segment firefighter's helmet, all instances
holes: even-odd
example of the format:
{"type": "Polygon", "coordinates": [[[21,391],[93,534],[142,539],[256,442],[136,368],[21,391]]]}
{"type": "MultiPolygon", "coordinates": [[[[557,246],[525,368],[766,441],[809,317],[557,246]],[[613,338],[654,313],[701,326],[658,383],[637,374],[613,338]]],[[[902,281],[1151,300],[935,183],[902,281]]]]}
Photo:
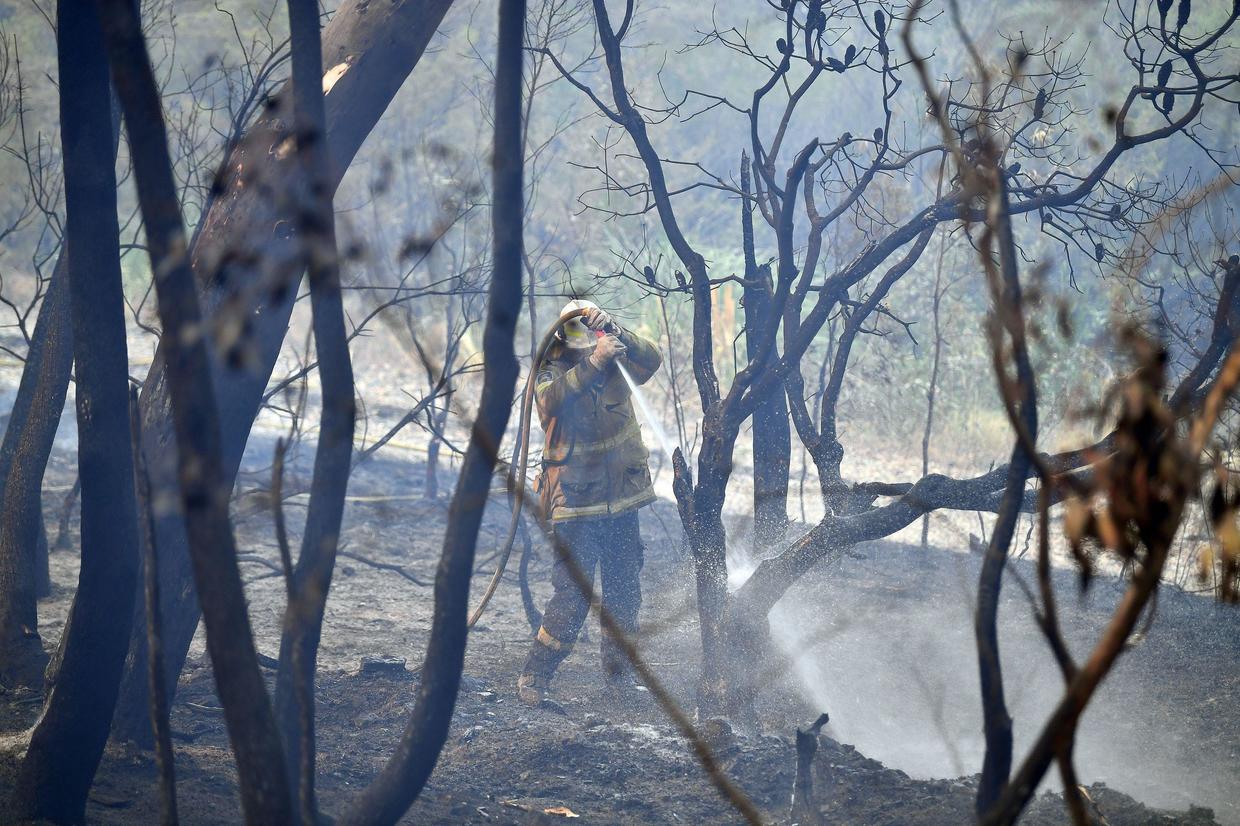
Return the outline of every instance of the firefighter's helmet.
{"type": "MultiPolygon", "coordinates": [[[[574,349],[592,349],[596,342],[596,336],[586,325],[582,317],[578,316],[563,324],[558,335],[567,347],[574,349]]],[[[560,312],[561,317],[566,314],[577,310],[598,309],[597,305],[589,300],[581,299],[576,299],[567,303],[560,312]]]]}

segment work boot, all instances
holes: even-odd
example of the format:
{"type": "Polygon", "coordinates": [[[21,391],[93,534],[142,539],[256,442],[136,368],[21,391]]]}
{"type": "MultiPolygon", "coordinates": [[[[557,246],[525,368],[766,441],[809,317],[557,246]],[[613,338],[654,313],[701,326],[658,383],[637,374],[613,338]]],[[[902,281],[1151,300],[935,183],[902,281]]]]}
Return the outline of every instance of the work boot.
{"type": "Polygon", "coordinates": [[[568,653],[567,646],[554,638],[544,628],[540,628],[537,636],[532,644],[517,682],[517,695],[522,702],[531,706],[540,706],[545,700],[550,681],[557,667],[568,653]]]}
{"type": "Polygon", "coordinates": [[[631,662],[621,646],[604,633],[603,639],[600,646],[601,652],[601,668],[604,680],[609,689],[614,688],[621,692],[639,688],[644,691],[631,662]]]}
{"type": "Polygon", "coordinates": [[[633,682],[627,683],[609,684],[605,690],[604,697],[608,707],[624,714],[633,715],[641,715],[646,714],[654,710],[655,705],[653,697],[645,687],[633,682]]]}
{"type": "Polygon", "coordinates": [[[548,684],[548,680],[539,675],[524,673],[519,676],[517,683],[517,696],[520,701],[530,707],[538,707],[545,701],[548,684]]]}
{"type": "Polygon", "coordinates": [[[636,677],[630,669],[626,669],[616,674],[605,674],[604,698],[607,705],[623,712],[632,714],[646,712],[653,708],[653,696],[649,691],[636,677]]]}

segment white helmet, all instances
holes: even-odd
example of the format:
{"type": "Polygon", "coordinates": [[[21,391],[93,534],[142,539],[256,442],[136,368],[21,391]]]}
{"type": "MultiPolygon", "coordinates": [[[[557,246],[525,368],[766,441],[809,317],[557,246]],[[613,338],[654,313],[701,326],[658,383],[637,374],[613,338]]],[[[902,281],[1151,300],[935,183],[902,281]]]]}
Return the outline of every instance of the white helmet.
{"type": "MultiPolygon", "coordinates": [[[[558,335],[567,347],[574,349],[592,349],[596,342],[596,336],[585,324],[580,315],[563,324],[558,335]]],[[[598,309],[597,305],[589,300],[581,299],[576,299],[567,303],[560,312],[561,317],[566,314],[577,310],[598,309]]]]}

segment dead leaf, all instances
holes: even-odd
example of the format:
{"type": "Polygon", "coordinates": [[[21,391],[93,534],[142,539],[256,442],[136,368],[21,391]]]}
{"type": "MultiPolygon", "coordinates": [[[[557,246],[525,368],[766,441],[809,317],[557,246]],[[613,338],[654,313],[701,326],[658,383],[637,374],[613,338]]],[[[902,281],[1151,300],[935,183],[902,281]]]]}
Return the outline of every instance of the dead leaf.
{"type": "Polygon", "coordinates": [[[565,806],[556,806],[544,809],[545,814],[562,816],[566,818],[577,818],[580,816],[565,806]]]}

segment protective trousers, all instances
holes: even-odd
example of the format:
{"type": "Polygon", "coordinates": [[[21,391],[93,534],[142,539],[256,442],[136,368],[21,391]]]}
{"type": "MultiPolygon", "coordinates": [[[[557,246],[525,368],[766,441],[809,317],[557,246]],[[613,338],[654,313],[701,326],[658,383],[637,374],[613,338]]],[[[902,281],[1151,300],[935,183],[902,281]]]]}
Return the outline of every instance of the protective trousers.
{"type": "MultiPolygon", "coordinates": [[[[640,536],[638,514],[636,510],[616,516],[559,522],[554,529],[557,546],[552,575],[554,592],[545,609],[542,625],[532,645],[523,673],[535,675],[545,682],[572,649],[589,610],[596,566],[601,568],[601,604],[628,636],[635,633],[641,600],[639,575],[643,562],[643,548],[640,536]],[[573,565],[589,585],[585,593],[573,571],[573,565]]],[[[631,674],[629,662],[622,649],[605,630],[601,633],[601,658],[604,675],[610,682],[626,678],[631,674]]]]}

